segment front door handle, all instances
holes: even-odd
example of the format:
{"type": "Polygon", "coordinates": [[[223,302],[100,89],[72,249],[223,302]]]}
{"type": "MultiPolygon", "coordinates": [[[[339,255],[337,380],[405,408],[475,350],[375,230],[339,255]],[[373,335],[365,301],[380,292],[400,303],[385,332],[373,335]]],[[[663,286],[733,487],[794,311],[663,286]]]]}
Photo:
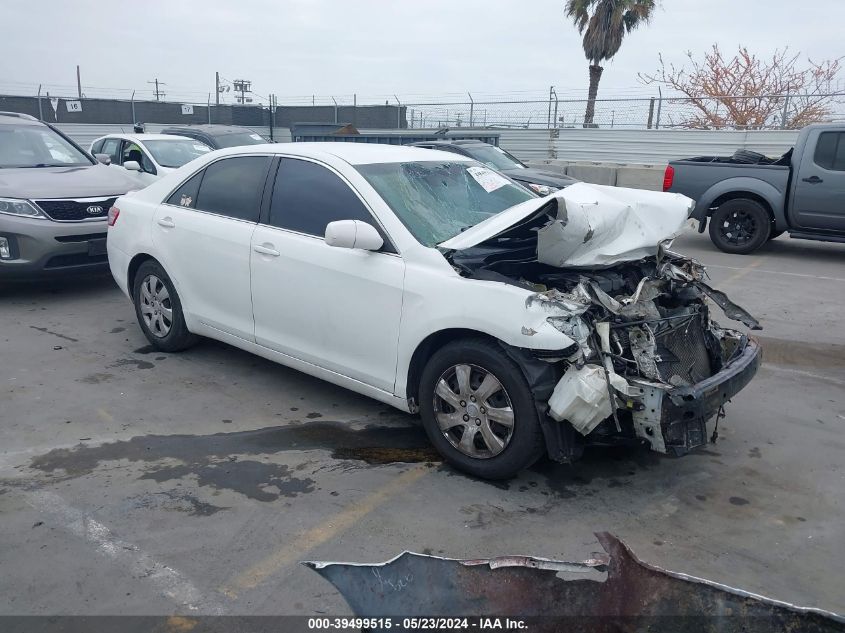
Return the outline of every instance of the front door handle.
{"type": "Polygon", "coordinates": [[[158,219],[157,223],[161,226],[167,228],[175,228],[175,224],[172,219],[169,215],[168,217],[158,219]]]}
{"type": "Polygon", "coordinates": [[[801,179],[805,182],[812,184],[818,184],[823,182],[823,179],[819,178],[819,177],[814,175],[814,176],[807,178],[805,178],[801,179]]]}
{"type": "Polygon", "coordinates": [[[265,243],[261,245],[254,245],[253,250],[258,253],[265,255],[276,257],[280,256],[280,252],[274,249],[272,244],[268,243],[265,243]]]}

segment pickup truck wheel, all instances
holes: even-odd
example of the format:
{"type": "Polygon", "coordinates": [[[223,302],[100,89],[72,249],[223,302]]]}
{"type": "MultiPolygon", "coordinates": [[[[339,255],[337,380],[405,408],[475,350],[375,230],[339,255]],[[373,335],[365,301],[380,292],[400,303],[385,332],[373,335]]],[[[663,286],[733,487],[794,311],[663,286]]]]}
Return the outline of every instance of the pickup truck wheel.
{"type": "Polygon", "coordinates": [[[420,410],[424,428],[431,442],[448,463],[469,474],[488,479],[503,479],[512,477],[538,460],[544,451],[543,437],[533,395],[519,367],[495,344],[482,339],[467,339],[447,344],[431,357],[422,373],[420,387],[420,410]]]}
{"type": "Polygon", "coordinates": [[[734,254],[748,254],[756,250],[768,240],[771,229],[771,219],[767,211],[759,202],[749,199],[733,199],[724,203],[713,212],[709,225],[709,231],[712,242],[722,251],[734,254]]]}
{"type": "Polygon", "coordinates": [[[138,323],[149,342],[157,349],[164,352],[174,352],[183,350],[195,344],[199,340],[197,336],[189,332],[182,311],[181,302],[173,284],[163,267],[157,262],[150,260],[141,264],[135,276],[133,284],[133,296],[138,323]]]}

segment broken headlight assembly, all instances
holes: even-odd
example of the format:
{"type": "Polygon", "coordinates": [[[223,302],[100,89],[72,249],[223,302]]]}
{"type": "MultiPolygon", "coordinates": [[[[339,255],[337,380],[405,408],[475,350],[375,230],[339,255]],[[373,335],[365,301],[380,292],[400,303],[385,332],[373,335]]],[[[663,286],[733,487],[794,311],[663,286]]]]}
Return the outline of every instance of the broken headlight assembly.
{"type": "Polygon", "coordinates": [[[556,317],[548,317],[547,322],[560,332],[566,335],[578,344],[585,358],[590,358],[596,354],[590,345],[590,340],[591,332],[589,326],[579,316],[558,316],[556,317]]]}

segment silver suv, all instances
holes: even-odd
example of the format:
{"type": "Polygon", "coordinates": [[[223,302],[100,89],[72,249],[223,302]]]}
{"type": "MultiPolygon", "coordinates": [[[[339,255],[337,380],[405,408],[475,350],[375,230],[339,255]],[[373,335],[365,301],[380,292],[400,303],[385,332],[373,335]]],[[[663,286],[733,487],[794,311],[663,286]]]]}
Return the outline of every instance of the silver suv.
{"type": "Polygon", "coordinates": [[[117,197],[141,186],[130,176],[99,163],[57,129],[26,114],[0,112],[0,279],[39,276],[55,272],[75,272],[107,270],[106,237],[108,211],[117,197]]]}

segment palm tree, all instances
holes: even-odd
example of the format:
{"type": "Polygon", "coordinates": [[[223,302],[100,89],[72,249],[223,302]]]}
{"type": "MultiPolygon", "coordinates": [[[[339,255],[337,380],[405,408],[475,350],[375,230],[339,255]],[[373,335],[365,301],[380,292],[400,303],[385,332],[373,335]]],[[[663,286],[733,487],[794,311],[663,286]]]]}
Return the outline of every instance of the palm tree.
{"type": "Polygon", "coordinates": [[[624,36],[642,24],[648,22],[656,5],[656,0],[566,0],[565,11],[567,17],[572,18],[579,31],[583,36],[583,48],[589,63],[589,84],[588,101],[584,119],[584,127],[592,127],[598,86],[603,70],[600,62],[611,59],[619,50],[624,36]]]}

